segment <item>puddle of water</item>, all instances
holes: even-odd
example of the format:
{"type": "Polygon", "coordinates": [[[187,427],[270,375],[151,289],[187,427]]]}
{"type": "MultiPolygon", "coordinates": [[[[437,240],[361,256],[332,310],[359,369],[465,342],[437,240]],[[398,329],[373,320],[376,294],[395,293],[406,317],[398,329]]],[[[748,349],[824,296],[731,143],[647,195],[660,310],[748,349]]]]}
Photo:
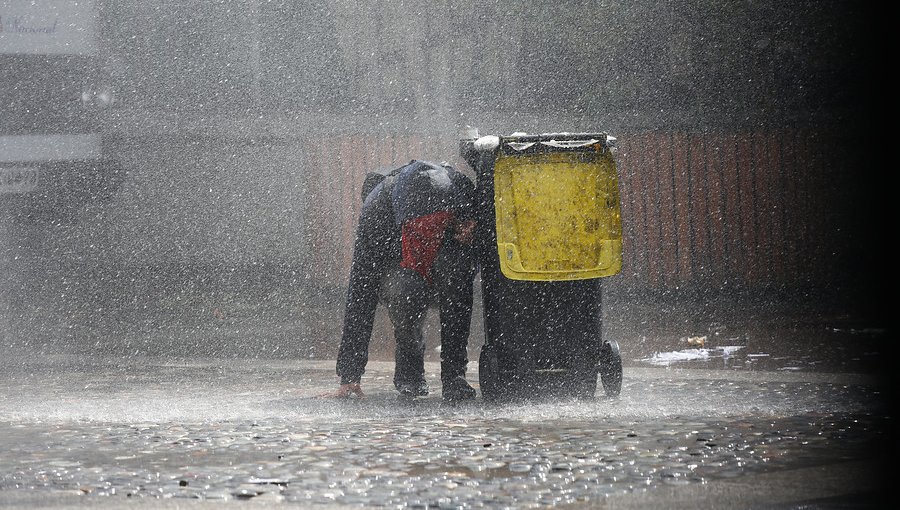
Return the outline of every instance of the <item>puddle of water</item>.
{"type": "Polygon", "coordinates": [[[885,356],[890,350],[889,339],[885,330],[874,328],[841,328],[824,325],[784,326],[759,324],[752,327],[730,328],[717,324],[699,332],[649,331],[636,337],[617,339],[625,361],[633,366],[643,366],[716,369],[748,369],[753,370],[860,373],[874,373],[884,369],[885,356]]]}
{"type": "Polygon", "coordinates": [[[734,356],[738,351],[744,348],[744,346],[722,346],[714,348],[690,348],[676,351],[662,352],[658,352],[650,356],[639,361],[656,366],[669,366],[680,363],[695,361],[702,361],[707,362],[711,360],[718,359],[722,360],[723,365],[727,366],[730,358],[734,356]]]}

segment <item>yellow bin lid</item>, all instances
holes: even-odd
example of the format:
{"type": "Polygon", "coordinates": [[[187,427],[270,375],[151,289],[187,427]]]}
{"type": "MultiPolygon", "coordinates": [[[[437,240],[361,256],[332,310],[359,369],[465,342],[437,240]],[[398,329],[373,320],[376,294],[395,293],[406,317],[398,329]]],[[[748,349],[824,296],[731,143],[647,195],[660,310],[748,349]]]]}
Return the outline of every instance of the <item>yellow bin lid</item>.
{"type": "Polygon", "coordinates": [[[494,170],[497,246],[501,270],[506,277],[514,280],[545,281],[579,280],[609,276],[620,272],[622,262],[622,241],[617,169],[610,148],[604,140],[568,141],[564,143],[520,142],[503,138],[495,161],[494,170]]]}

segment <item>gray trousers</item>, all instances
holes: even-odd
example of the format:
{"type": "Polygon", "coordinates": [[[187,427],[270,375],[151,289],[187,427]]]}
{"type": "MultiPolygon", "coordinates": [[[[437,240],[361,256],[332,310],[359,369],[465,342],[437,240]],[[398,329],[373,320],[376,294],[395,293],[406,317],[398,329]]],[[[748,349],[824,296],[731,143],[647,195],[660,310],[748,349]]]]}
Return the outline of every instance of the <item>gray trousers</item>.
{"type": "Polygon", "coordinates": [[[470,251],[458,250],[449,245],[443,247],[432,269],[432,280],[430,284],[416,272],[398,266],[389,270],[381,282],[378,299],[386,306],[393,328],[396,342],[394,386],[417,383],[424,380],[424,363],[425,341],[423,334],[424,321],[429,308],[437,308],[439,312],[441,341],[441,379],[446,380],[465,375],[467,361],[467,347],[471,320],[473,279],[475,272],[474,261],[470,251]]]}

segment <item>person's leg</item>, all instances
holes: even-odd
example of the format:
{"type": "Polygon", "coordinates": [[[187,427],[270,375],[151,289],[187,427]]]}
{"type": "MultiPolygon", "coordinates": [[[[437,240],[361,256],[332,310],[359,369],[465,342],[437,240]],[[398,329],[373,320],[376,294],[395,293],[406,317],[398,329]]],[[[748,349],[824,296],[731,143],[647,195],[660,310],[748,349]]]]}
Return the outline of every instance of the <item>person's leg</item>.
{"type": "Polygon", "coordinates": [[[473,300],[473,282],[475,268],[469,251],[447,249],[441,254],[433,272],[434,284],[436,289],[440,316],[441,334],[441,378],[445,400],[464,400],[475,397],[475,392],[464,379],[468,362],[467,347],[470,331],[473,300]]]}
{"type": "Polygon", "coordinates": [[[454,285],[443,288],[439,292],[438,297],[441,333],[441,376],[442,380],[456,377],[465,376],[468,359],[467,354],[467,346],[470,329],[472,300],[472,285],[471,281],[458,280],[454,285]]]}
{"type": "Polygon", "coordinates": [[[424,377],[424,357],[425,343],[423,335],[423,327],[428,305],[428,287],[424,280],[414,271],[399,268],[388,272],[381,286],[381,298],[387,308],[389,317],[393,326],[396,343],[394,385],[402,393],[408,393],[414,396],[424,396],[429,392],[424,377]]]}

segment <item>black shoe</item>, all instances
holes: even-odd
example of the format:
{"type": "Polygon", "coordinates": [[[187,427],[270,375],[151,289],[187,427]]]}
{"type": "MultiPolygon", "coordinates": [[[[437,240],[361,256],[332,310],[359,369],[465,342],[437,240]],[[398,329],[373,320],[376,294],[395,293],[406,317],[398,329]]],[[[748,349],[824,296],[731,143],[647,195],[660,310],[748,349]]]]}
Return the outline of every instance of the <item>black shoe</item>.
{"type": "Polygon", "coordinates": [[[423,397],[429,395],[429,388],[426,382],[423,380],[421,381],[406,383],[400,383],[396,385],[396,387],[402,398],[410,398],[423,397]]]}
{"type": "Polygon", "coordinates": [[[476,398],[476,390],[469,385],[463,376],[458,376],[451,379],[444,380],[442,384],[442,397],[445,402],[459,402],[476,398]]]}

